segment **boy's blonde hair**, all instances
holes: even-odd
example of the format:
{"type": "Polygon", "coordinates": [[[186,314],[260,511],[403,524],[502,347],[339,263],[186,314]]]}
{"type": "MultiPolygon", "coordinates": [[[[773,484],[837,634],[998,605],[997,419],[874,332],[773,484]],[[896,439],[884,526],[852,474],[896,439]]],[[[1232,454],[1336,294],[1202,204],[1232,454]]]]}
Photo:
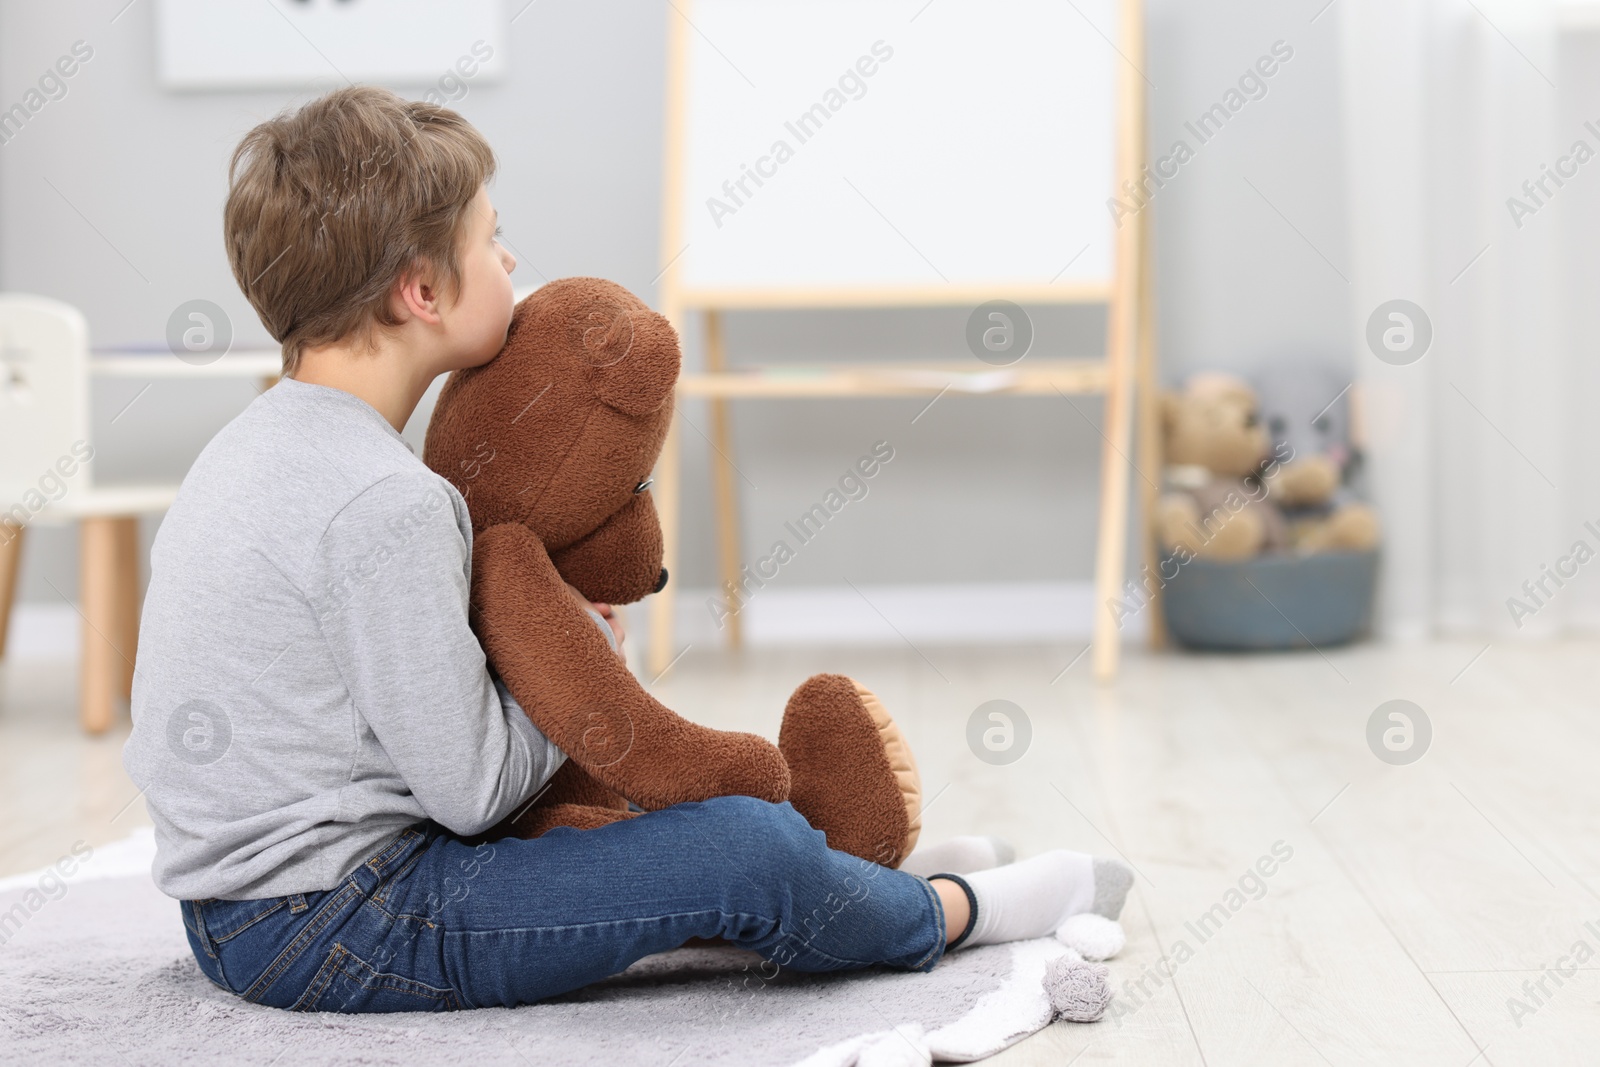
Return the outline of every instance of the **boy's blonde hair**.
{"type": "Polygon", "coordinates": [[[461,285],[456,243],[477,190],[494,174],[495,158],[485,139],[455,111],[432,104],[405,100],[386,89],[359,85],[335,91],[255,127],[242,140],[232,156],[224,218],[225,244],[235,278],[271,335],[282,344],[283,374],[292,376],[306,347],[340,341],[378,326],[397,326],[388,302],[395,282],[411,268],[431,270],[453,298],[461,285]]]}

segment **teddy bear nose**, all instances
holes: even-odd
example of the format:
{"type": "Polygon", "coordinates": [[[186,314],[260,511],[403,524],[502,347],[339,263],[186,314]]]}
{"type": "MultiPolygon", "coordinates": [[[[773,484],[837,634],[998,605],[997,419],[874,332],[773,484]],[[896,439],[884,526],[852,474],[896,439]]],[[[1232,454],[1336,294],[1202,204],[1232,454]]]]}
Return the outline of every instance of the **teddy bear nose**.
{"type": "Polygon", "coordinates": [[[658,580],[652,592],[658,593],[666,586],[668,579],[668,569],[662,568],[660,572],[658,580]]]}
{"type": "Polygon", "coordinates": [[[638,483],[633,491],[635,495],[642,493],[653,484],[653,477],[648,477],[638,483]]]}

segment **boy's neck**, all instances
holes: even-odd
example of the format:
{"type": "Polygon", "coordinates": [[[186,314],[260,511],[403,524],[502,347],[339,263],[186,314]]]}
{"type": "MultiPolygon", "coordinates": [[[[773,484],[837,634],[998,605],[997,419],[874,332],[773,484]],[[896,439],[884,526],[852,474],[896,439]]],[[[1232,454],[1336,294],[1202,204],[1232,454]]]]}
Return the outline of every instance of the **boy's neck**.
{"type": "Polygon", "coordinates": [[[299,365],[291,377],[298,381],[339,389],[358,397],[379,412],[398,432],[402,432],[422,396],[439,372],[398,346],[380,344],[371,349],[336,344],[303,351],[299,365]]]}

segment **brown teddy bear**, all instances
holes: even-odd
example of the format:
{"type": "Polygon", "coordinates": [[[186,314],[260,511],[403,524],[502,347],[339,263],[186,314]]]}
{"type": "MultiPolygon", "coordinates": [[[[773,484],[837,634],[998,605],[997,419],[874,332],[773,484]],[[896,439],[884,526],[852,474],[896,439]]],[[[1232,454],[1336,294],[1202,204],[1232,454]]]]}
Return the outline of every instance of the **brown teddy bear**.
{"type": "Polygon", "coordinates": [[[456,486],[468,503],[474,530],[470,618],[494,669],[537,727],[570,757],[535,801],[490,833],[533,838],[556,826],[591,828],[630,817],[629,800],[645,811],[735,793],[794,805],[834,848],[894,867],[911,851],[920,830],[920,780],[909,745],[873,693],[848,677],[823,674],[807,680],[789,697],[777,746],[756,735],[707,729],[679,716],[648,694],[613,650],[611,635],[583,601],[630,604],[664,586],[663,535],[647,486],[674,412],[673,394],[682,359],[673,326],[623,287],[598,278],[569,278],[548,283],[518,304],[503,351],[486,365],[453,373],[441,392],[426,435],[424,462],[456,486]]]}
{"type": "Polygon", "coordinates": [[[1342,479],[1339,466],[1328,454],[1297,456],[1285,441],[1275,447],[1259,417],[1256,393],[1243,381],[1224,374],[1203,374],[1192,377],[1182,392],[1162,395],[1163,452],[1169,491],[1159,501],[1154,522],[1160,546],[1181,556],[1231,560],[1250,558],[1262,552],[1289,551],[1368,550],[1378,544],[1378,525],[1373,509],[1361,503],[1337,503],[1334,497],[1342,479]]]}

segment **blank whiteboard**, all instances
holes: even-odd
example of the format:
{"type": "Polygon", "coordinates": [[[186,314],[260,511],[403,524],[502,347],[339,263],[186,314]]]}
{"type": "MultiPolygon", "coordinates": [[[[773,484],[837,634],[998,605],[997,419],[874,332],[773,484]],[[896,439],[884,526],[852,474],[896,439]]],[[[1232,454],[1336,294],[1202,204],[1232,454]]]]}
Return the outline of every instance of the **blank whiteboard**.
{"type": "Polygon", "coordinates": [[[680,249],[664,249],[682,291],[759,288],[1059,285],[1108,285],[1112,276],[1114,232],[1106,202],[1115,189],[1116,0],[682,0],[677,5],[689,22],[683,74],[678,200],[680,249]]]}

